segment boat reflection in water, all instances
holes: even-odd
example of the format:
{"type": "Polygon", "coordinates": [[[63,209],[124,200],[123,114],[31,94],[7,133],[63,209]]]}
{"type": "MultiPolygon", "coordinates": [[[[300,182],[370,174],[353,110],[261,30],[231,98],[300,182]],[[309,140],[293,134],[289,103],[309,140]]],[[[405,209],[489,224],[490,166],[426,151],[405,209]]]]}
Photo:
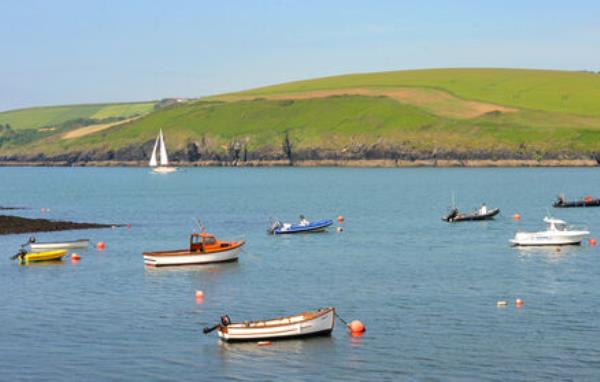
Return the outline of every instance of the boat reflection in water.
{"type": "Polygon", "coordinates": [[[585,251],[584,247],[571,245],[573,246],[522,246],[516,247],[519,253],[519,257],[523,260],[531,260],[537,258],[541,258],[551,263],[555,263],[562,262],[572,257],[572,256],[580,254],[585,251]]]}

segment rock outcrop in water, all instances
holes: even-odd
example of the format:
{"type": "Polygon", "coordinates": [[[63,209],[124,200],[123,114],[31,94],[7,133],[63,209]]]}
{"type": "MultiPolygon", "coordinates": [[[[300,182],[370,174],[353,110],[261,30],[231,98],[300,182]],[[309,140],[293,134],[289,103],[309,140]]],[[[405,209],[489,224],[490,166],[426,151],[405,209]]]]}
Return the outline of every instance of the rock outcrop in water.
{"type": "Polygon", "coordinates": [[[0,235],[9,234],[15,234],[37,232],[62,231],[65,230],[84,229],[105,228],[113,227],[112,225],[92,223],[82,223],[66,221],[59,221],[43,219],[34,219],[9,215],[0,215],[0,235]]]}

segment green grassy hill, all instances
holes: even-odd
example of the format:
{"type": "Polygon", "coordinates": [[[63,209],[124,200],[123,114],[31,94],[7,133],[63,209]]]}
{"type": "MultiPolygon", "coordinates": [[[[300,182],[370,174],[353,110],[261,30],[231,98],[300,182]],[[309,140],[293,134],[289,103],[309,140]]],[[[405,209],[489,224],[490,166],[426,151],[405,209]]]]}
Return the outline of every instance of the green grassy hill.
{"type": "MultiPolygon", "coordinates": [[[[143,117],[69,139],[60,131],[28,143],[26,148],[13,142],[0,146],[0,156],[42,153],[51,156],[82,152],[110,152],[109,159],[131,158],[133,148],[145,146],[155,138],[159,128],[163,128],[170,151],[184,158],[190,152],[198,151],[201,159],[228,158],[235,146],[244,148],[250,158],[271,158],[283,156],[282,142],[287,133],[295,152],[304,158],[343,157],[365,158],[394,157],[417,153],[447,152],[473,154],[479,157],[498,153],[510,157],[554,157],[595,155],[600,152],[600,73],[505,69],[432,69],[338,76],[290,83],[209,97],[198,101],[175,105],[154,111],[143,117]]],[[[24,126],[33,126],[34,117],[24,112],[21,116],[24,126]]],[[[148,153],[145,149],[136,151],[139,160],[148,153]]]]}
{"type": "Polygon", "coordinates": [[[138,114],[144,114],[153,110],[155,102],[143,102],[139,103],[92,104],[84,105],[71,105],[29,108],[0,112],[0,124],[10,124],[13,129],[33,129],[58,125],[70,120],[80,119],[84,118],[89,119],[104,119],[112,117],[127,117],[138,114]]]}

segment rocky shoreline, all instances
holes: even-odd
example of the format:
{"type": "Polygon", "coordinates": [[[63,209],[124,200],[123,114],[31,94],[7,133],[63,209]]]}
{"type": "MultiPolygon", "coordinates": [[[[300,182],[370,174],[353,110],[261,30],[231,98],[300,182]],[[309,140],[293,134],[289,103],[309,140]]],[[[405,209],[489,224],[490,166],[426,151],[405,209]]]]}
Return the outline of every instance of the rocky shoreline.
{"type": "Polygon", "coordinates": [[[28,233],[57,231],[81,229],[109,228],[113,226],[108,224],[86,223],[41,219],[35,219],[9,215],[0,215],[0,235],[28,233]]]}
{"type": "MultiPolygon", "coordinates": [[[[297,160],[290,165],[295,167],[349,167],[382,168],[425,167],[549,167],[597,167],[600,163],[595,159],[587,159],[580,159],[479,159],[442,159],[438,160],[432,159],[403,160],[385,159],[346,159],[297,160]]],[[[81,162],[59,161],[0,161],[0,167],[148,167],[147,161],[129,161],[107,160],[105,161],[89,161],[81,162]]],[[[247,161],[207,160],[205,161],[172,161],[172,165],[178,167],[290,167],[289,160],[251,160],[247,161]]]]}

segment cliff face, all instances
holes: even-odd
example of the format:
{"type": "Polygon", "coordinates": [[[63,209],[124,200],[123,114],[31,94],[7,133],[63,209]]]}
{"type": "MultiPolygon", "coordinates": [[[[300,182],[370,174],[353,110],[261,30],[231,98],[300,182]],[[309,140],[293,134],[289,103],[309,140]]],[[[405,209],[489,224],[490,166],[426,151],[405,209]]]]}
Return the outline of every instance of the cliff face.
{"type": "MultiPolygon", "coordinates": [[[[464,151],[460,150],[441,149],[427,150],[412,149],[403,145],[394,145],[382,143],[370,145],[360,145],[338,149],[324,148],[303,148],[295,149],[292,145],[279,147],[263,147],[257,150],[252,150],[240,145],[233,145],[226,149],[222,147],[212,147],[190,142],[182,149],[169,152],[170,161],[175,164],[191,166],[204,164],[219,165],[271,165],[275,162],[279,165],[291,165],[310,162],[314,164],[335,162],[339,164],[344,162],[363,163],[368,166],[368,162],[382,161],[407,163],[414,162],[447,162],[460,163],[466,161],[502,161],[506,162],[557,161],[592,164],[600,164],[600,153],[584,153],[565,150],[552,152],[543,152],[525,149],[517,151],[503,149],[491,150],[485,149],[464,151]]],[[[31,163],[65,165],[112,164],[119,165],[146,165],[150,157],[154,142],[148,141],[142,145],[132,145],[116,150],[95,150],[48,155],[42,153],[33,155],[21,154],[0,156],[0,161],[6,164],[31,163]]]]}

